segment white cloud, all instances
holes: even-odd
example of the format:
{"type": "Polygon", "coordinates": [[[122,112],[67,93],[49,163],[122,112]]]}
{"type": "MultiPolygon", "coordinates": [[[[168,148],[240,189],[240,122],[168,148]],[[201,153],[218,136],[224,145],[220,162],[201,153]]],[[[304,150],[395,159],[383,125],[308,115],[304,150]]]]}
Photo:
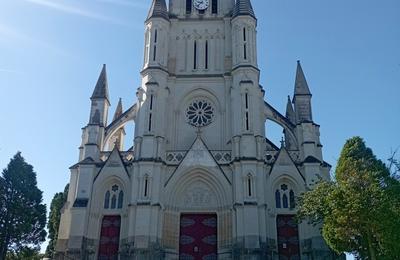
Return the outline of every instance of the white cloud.
{"type": "MultiPolygon", "coordinates": [[[[27,34],[13,27],[3,24],[0,23],[0,42],[4,42],[14,48],[18,45],[21,44],[34,45],[61,55],[66,56],[71,56],[70,53],[69,53],[62,49],[48,42],[34,38],[27,34]]],[[[5,70],[2,72],[6,72],[5,70]]]]}
{"type": "Polygon", "coordinates": [[[99,2],[103,2],[103,3],[119,5],[124,6],[131,7],[135,8],[146,9],[150,7],[150,2],[145,0],[98,0],[99,2]]]}
{"type": "Polygon", "coordinates": [[[30,3],[40,6],[63,12],[68,14],[81,16],[84,17],[97,20],[113,23],[119,25],[127,26],[127,24],[117,19],[106,16],[92,12],[86,10],[82,8],[63,4],[62,3],[48,0],[22,0],[30,3]]]}
{"type": "Polygon", "coordinates": [[[15,70],[6,69],[2,68],[0,68],[0,73],[9,73],[16,74],[20,74],[20,72],[15,70]]]}

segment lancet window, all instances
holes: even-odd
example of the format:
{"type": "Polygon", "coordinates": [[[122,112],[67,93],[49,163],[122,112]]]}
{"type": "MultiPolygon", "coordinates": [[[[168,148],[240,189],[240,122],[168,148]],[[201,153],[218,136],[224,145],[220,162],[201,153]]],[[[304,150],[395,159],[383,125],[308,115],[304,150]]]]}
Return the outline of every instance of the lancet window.
{"type": "Polygon", "coordinates": [[[244,60],[247,60],[247,32],[245,26],[243,29],[243,54],[244,60]]]}
{"type": "Polygon", "coordinates": [[[150,198],[149,197],[149,187],[150,189],[149,185],[150,183],[149,176],[147,174],[144,176],[143,187],[143,197],[146,199],[150,198]]]}
{"type": "Polygon", "coordinates": [[[245,101],[244,99],[245,103],[245,127],[246,131],[249,131],[250,130],[249,115],[249,95],[246,91],[245,96],[245,101]]]}
{"type": "Polygon", "coordinates": [[[246,180],[246,186],[247,192],[247,196],[250,198],[254,196],[253,185],[253,176],[250,174],[248,174],[246,180]]]}
{"type": "Polygon", "coordinates": [[[217,14],[218,12],[218,0],[212,0],[212,14],[217,14]]]}
{"type": "Polygon", "coordinates": [[[186,0],[186,14],[191,14],[192,12],[192,0],[186,0]]]}

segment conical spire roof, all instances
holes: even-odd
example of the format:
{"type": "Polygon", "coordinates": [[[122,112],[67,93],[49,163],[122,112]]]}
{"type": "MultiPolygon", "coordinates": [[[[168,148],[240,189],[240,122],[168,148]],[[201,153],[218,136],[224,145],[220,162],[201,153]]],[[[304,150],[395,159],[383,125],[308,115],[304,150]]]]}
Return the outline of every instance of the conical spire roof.
{"type": "Polygon", "coordinates": [[[163,18],[169,20],[169,17],[167,7],[165,0],[153,0],[151,7],[148,14],[147,19],[153,18],[156,17],[163,18]]]}
{"type": "Polygon", "coordinates": [[[114,114],[113,121],[114,121],[118,118],[123,114],[122,99],[120,98],[116,109],[114,114]]]}
{"type": "Polygon", "coordinates": [[[255,15],[251,2],[251,0],[236,0],[236,3],[233,12],[233,17],[242,16],[248,15],[253,17],[256,18],[255,15]]]}
{"type": "Polygon", "coordinates": [[[91,99],[103,99],[101,98],[107,99],[108,102],[109,100],[108,82],[107,78],[106,65],[104,64],[101,72],[96,85],[93,93],[91,97],[91,99]]]}
{"type": "Polygon", "coordinates": [[[301,66],[300,61],[297,61],[297,70],[296,75],[295,86],[294,95],[311,95],[304,73],[301,66]]]}
{"type": "Polygon", "coordinates": [[[288,98],[286,112],[286,117],[291,121],[289,122],[295,123],[295,114],[292,104],[290,97],[289,95],[288,98]]]}

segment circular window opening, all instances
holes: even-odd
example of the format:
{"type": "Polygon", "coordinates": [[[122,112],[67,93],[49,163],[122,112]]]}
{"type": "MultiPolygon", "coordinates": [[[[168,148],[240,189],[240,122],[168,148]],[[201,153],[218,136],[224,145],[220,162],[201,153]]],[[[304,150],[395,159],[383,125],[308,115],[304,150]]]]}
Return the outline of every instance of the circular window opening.
{"type": "Polygon", "coordinates": [[[206,100],[202,99],[198,99],[191,102],[186,110],[186,114],[187,122],[191,125],[197,127],[203,127],[209,125],[212,121],[214,117],[214,108],[210,102],[206,100]]]}

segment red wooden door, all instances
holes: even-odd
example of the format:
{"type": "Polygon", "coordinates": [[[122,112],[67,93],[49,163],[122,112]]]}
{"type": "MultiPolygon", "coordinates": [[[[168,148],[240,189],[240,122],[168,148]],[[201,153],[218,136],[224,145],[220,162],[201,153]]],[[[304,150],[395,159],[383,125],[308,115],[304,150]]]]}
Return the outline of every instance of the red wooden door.
{"type": "Polygon", "coordinates": [[[119,240],[120,235],[121,217],[119,216],[104,216],[102,223],[101,230],[99,250],[98,256],[98,260],[118,260],[119,240]]]}
{"type": "Polygon", "coordinates": [[[180,222],[180,235],[179,258],[181,260],[217,260],[217,216],[214,214],[182,214],[180,222]]]}
{"type": "Polygon", "coordinates": [[[278,215],[277,220],[278,242],[279,260],[300,260],[299,236],[298,233],[298,226],[294,215],[278,215]]]}

